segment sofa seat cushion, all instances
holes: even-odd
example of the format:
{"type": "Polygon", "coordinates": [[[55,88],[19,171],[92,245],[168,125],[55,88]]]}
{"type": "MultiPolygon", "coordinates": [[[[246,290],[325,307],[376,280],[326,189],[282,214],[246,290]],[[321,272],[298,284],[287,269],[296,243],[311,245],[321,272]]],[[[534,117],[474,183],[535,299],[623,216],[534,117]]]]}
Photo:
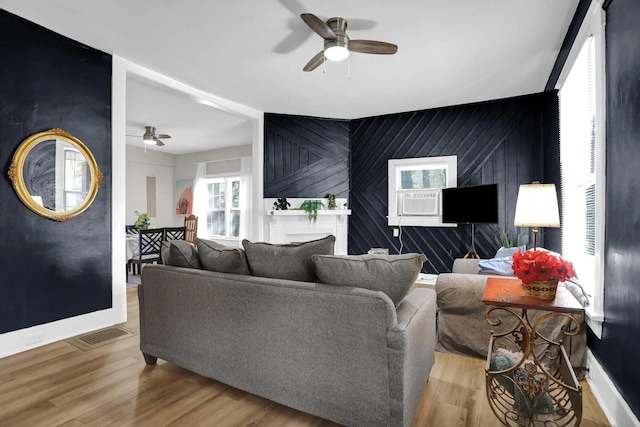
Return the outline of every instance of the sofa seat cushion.
{"type": "Polygon", "coordinates": [[[250,274],[249,269],[244,250],[240,248],[226,246],[213,241],[197,238],[198,255],[203,268],[207,270],[225,273],[248,275],[250,274]]]}
{"type": "Polygon", "coordinates": [[[385,293],[393,302],[397,306],[404,298],[415,282],[426,258],[424,254],[381,255],[368,254],[367,255],[335,256],[316,255],[312,257],[315,264],[316,273],[320,282],[329,284],[358,287],[385,293]]]}
{"type": "Polygon", "coordinates": [[[200,269],[201,265],[198,254],[195,247],[188,242],[183,240],[170,240],[162,242],[161,251],[161,257],[162,261],[165,265],[169,265],[179,267],[195,268],[200,269]]]}
{"type": "Polygon", "coordinates": [[[331,235],[324,238],[307,242],[286,244],[273,244],[262,242],[253,243],[246,239],[242,241],[251,274],[258,276],[280,279],[313,282],[317,280],[314,263],[311,258],[313,254],[321,254],[332,255],[334,252],[335,236],[331,235]]]}

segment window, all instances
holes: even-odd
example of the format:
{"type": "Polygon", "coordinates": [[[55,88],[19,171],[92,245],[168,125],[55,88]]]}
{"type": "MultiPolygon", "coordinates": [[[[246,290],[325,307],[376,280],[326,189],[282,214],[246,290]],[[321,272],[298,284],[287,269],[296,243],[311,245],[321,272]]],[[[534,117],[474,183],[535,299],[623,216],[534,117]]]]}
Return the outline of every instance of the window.
{"type": "Polygon", "coordinates": [[[573,62],[568,61],[563,72],[566,76],[560,88],[560,127],[561,189],[563,202],[562,245],[563,256],[573,262],[580,283],[590,296],[590,306],[586,309],[589,327],[600,337],[603,318],[603,298],[604,196],[605,175],[604,166],[605,145],[604,116],[604,49],[603,12],[595,1],[586,17],[572,52],[573,62]]]}
{"type": "Polygon", "coordinates": [[[208,196],[207,211],[207,235],[214,236],[230,238],[238,238],[240,230],[240,177],[221,177],[206,179],[205,182],[208,196]]]}
{"type": "Polygon", "coordinates": [[[411,189],[445,188],[446,186],[447,169],[445,165],[419,165],[417,166],[400,167],[400,189],[406,190],[411,189]]]}
{"type": "Polygon", "coordinates": [[[86,197],[91,179],[87,161],[81,153],[74,149],[64,148],[64,211],[72,209],[80,205],[86,197]]]}
{"type": "Polygon", "coordinates": [[[455,226],[455,224],[443,224],[441,220],[440,197],[442,188],[455,187],[457,183],[457,156],[443,156],[441,157],[430,157],[399,159],[389,159],[388,164],[388,226],[455,226]],[[410,202],[409,208],[405,205],[410,202]]]}

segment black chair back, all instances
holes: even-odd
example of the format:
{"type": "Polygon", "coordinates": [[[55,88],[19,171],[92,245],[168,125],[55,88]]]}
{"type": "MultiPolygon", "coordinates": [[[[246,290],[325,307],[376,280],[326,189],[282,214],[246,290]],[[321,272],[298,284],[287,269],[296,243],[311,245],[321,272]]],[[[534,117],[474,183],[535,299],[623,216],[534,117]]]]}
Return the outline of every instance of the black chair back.
{"type": "Polygon", "coordinates": [[[165,233],[163,239],[163,241],[172,240],[185,240],[186,232],[186,227],[182,226],[184,227],[165,227],[164,229],[165,233]]]}
{"type": "Polygon", "coordinates": [[[143,229],[139,230],[139,254],[143,262],[152,262],[150,260],[155,258],[149,255],[157,255],[158,260],[160,257],[161,248],[164,235],[164,228],[159,228],[155,229],[143,229]]]}

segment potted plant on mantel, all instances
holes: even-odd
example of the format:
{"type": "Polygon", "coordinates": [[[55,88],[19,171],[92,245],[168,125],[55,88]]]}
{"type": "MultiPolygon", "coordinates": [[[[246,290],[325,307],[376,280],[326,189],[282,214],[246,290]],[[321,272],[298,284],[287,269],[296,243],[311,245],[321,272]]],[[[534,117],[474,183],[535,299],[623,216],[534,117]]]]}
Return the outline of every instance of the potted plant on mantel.
{"type": "Polygon", "coordinates": [[[336,198],[335,194],[329,194],[328,197],[328,209],[331,210],[335,210],[337,207],[336,202],[336,198]]]}
{"type": "Polygon", "coordinates": [[[324,204],[319,200],[305,200],[300,205],[299,209],[304,210],[307,214],[310,223],[313,219],[313,222],[316,222],[317,218],[317,212],[320,208],[324,209],[324,204]]]}

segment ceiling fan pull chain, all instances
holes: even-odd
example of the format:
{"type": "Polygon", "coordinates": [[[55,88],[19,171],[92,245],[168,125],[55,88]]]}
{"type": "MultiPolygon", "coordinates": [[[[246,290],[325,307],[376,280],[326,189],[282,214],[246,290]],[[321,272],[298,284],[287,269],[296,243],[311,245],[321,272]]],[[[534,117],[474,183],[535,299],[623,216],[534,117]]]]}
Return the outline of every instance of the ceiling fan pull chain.
{"type": "Polygon", "coordinates": [[[326,57],[323,56],[323,74],[326,74],[326,57]]]}
{"type": "Polygon", "coordinates": [[[348,58],[347,56],[347,79],[350,79],[350,54],[348,58]]]}

